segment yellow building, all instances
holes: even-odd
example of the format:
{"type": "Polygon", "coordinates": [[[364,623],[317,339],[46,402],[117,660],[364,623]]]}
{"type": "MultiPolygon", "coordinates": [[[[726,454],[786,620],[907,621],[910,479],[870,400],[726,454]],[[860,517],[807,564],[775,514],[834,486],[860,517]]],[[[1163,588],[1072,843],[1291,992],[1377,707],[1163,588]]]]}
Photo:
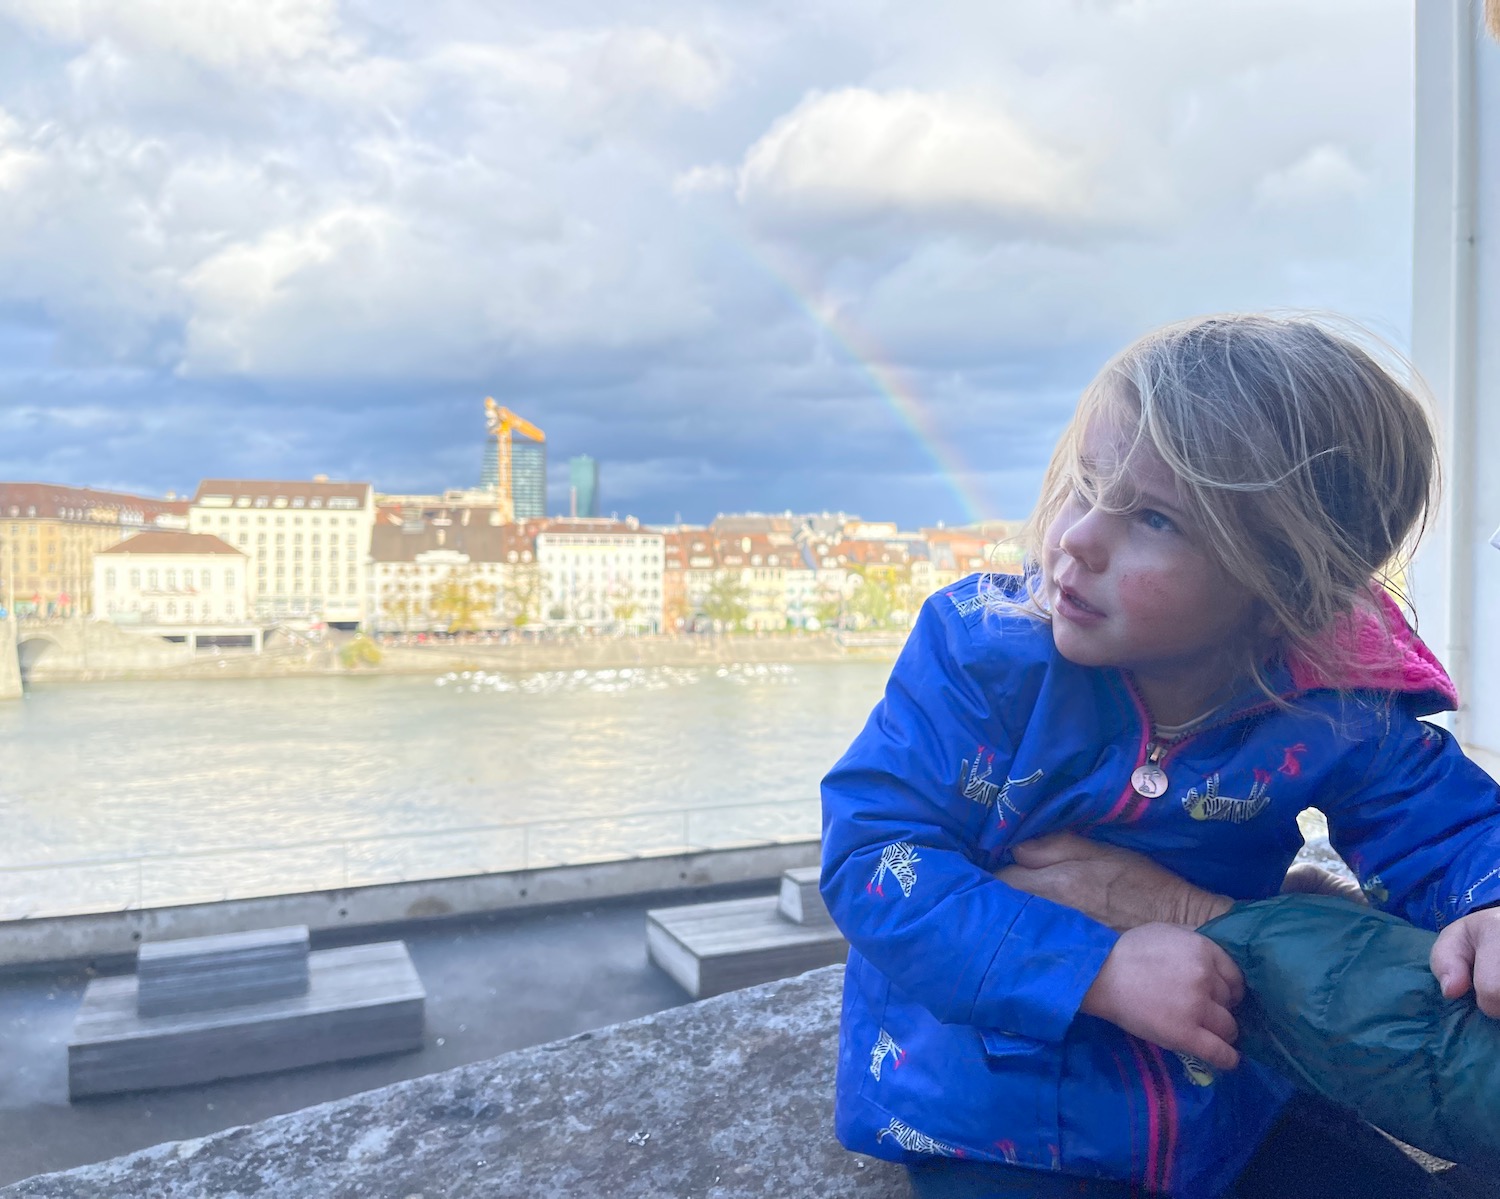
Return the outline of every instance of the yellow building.
{"type": "Polygon", "coordinates": [[[151,529],[184,529],[187,524],[187,502],[42,483],[0,482],[0,606],[19,615],[41,617],[86,614],[93,610],[94,553],[140,531],[151,529]]]}

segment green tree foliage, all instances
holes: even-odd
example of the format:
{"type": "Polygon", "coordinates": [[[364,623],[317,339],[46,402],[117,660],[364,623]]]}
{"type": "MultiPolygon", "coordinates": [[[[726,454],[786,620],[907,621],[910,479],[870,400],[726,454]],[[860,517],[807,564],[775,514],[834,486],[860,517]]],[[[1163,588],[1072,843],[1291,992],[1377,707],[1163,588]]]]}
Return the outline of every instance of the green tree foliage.
{"type": "Polygon", "coordinates": [[[339,651],[340,663],[346,669],[355,669],[361,666],[376,666],[382,661],[383,655],[380,649],[369,636],[361,631],[343,645],[339,651]]]}
{"type": "Polygon", "coordinates": [[[454,569],[433,595],[432,614],[445,623],[448,632],[475,631],[490,625],[494,614],[495,587],[454,569]]]}
{"type": "Polygon", "coordinates": [[[535,562],[514,564],[507,569],[501,595],[501,612],[514,628],[521,628],[540,619],[543,595],[542,578],[540,568],[535,562]]]}
{"type": "Polygon", "coordinates": [[[749,613],[749,591],[738,575],[732,572],[721,571],[716,574],[702,605],[704,615],[714,622],[716,628],[742,630],[749,613]]]}

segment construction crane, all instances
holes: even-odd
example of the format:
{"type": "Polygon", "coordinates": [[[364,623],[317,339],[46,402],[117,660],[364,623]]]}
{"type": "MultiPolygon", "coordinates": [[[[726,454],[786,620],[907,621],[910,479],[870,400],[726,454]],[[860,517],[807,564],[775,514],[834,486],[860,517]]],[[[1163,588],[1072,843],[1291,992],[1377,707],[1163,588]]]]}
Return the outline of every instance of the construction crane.
{"type": "Polygon", "coordinates": [[[536,442],[545,442],[545,434],[541,429],[497,403],[492,397],[485,397],[487,432],[497,440],[497,456],[496,502],[502,525],[515,522],[511,444],[512,433],[518,433],[536,442]]]}

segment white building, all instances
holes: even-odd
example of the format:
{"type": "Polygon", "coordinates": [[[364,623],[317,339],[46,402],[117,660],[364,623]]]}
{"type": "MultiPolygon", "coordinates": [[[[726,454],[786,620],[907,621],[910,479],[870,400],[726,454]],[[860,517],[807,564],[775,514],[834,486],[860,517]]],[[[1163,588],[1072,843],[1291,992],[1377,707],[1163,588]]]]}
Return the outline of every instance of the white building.
{"type": "Polygon", "coordinates": [[[253,615],[262,620],[358,624],[365,618],[365,599],[369,585],[369,553],[374,515],[373,493],[370,484],[331,482],[321,477],[312,481],[204,480],[189,508],[189,530],[213,534],[241,550],[250,560],[253,615]]]}
{"type": "Polygon", "coordinates": [[[97,619],[158,627],[243,624],[249,616],[247,556],[217,536],[176,531],[145,531],[94,554],[93,616],[97,619]]]}
{"type": "Polygon", "coordinates": [[[590,520],[551,521],[536,537],[536,556],[541,569],[544,617],[550,626],[607,630],[661,631],[663,621],[664,536],[660,533],[642,529],[636,521],[590,520]]]}
{"type": "MultiPolygon", "coordinates": [[[[1467,2],[1416,5],[1416,139],[1412,357],[1436,402],[1445,480],[1443,503],[1409,575],[1422,636],[1446,665],[1458,688],[1462,705],[1451,721],[1455,734],[1492,773],[1500,773],[1500,554],[1491,539],[1500,535],[1500,474],[1493,461],[1500,444],[1500,267],[1500,44],[1485,34],[1483,6],[1467,2]]],[[[1500,31],[1500,6],[1491,0],[1492,26],[1500,31]]]]}
{"type": "Polygon", "coordinates": [[[371,590],[367,611],[370,626],[384,632],[426,632],[447,629],[455,613],[443,610],[441,599],[445,590],[459,589],[472,606],[467,614],[474,629],[500,629],[535,623],[541,618],[541,589],[531,529],[526,525],[500,524],[494,506],[425,509],[409,504],[382,506],[377,515],[371,543],[371,590]]]}

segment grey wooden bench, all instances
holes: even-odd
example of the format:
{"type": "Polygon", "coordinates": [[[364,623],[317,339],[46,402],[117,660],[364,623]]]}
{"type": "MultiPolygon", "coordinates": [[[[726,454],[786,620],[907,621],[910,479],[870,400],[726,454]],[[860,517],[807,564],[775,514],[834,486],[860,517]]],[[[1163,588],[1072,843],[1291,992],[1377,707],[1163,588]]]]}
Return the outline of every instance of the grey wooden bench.
{"type": "Polygon", "coordinates": [[[137,974],[93,980],[86,989],[68,1046],[69,1098],[189,1084],[418,1048],[422,1044],[425,994],[403,942],[387,942],[310,952],[305,925],[147,944],[139,949],[137,974]]]}
{"type": "Polygon", "coordinates": [[[696,999],[791,976],[845,960],[848,945],[833,923],[817,891],[817,866],[784,871],[779,895],[650,910],[647,914],[647,947],[649,957],[696,999]]]}

